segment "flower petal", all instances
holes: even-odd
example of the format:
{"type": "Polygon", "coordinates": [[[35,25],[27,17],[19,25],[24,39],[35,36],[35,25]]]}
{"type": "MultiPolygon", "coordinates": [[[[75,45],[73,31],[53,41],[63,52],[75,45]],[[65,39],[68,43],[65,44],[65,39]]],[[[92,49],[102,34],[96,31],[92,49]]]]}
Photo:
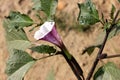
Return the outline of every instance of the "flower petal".
{"type": "Polygon", "coordinates": [[[46,22],[42,25],[41,26],[39,30],[35,32],[34,38],[37,40],[38,40],[44,37],[50,32],[51,32],[55,24],[55,22],[46,22]]]}

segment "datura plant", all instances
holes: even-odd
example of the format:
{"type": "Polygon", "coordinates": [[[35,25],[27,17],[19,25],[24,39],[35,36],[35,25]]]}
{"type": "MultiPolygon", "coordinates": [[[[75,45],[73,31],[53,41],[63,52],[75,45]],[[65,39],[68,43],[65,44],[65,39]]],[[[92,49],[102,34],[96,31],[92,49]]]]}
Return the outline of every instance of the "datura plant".
{"type": "MultiPolygon", "coordinates": [[[[99,12],[96,8],[95,5],[91,0],[87,0],[83,3],[78,3],[79,12],[78,17],[77,19],[79,24],[83,26],[91,26],[97,23],[102,24],[102,31],[97,37],[97,39],[94,44],[91,45],[87,47],[83,50],[82,54],[89,53],[87,54],[91,56],[95,48],[98,48],[99,50],[96,57],[93,61],[93,65],[91,65],[91,69],[86,77],[84,75],[85,70],[83,70],[79,64],[82,62],[77,62],[75,58],[75,57],[72,56],[72,52],[70,55],[69,51],[65,45],[56,29],[57,27],[56,23],[58,23],[55,19],[55,15],[58,2],[58,0],[32,0],[33,4],[34,2],[33,9],[34,13],[35,11],[36,17],[40,20],[38,24],[33,20],[26,14],[22,14],[19,12],[15,11],[11,11],[9,15],[10,16],[5,17],[3,24],[5,30],[5,34],[9,56],[9,57],[6,63],[6,69],[5,71],[8,76],[8,80],[24,80],[24,76],[35,63],[40,60],[43,59],[57,55],[62,55],[70,67],[76,77],[77,80],[91,80],[92,77],[93,79],[94,80],[120,80],[120,70],[113,62],[109,62],[96,69],[96,67],[100,60],[103,59],[103,60],[109,58],[120,57],[120,54],[112,55],[108,55],[107,53],[103,53],[104,46],[105,46],[107,41],[120,33],[120,9],[116,9],[116,8],[113,4],[110,14],[110,19],[105,19],[103,13],[100,17],[99,12]],[[43,57],[39,59],[37,59],[31,56],[27,51],[27,49],[31,50],[33,53],[35,52],[43,54],[48,54],[48,56],[43,57]],[[28,31],[35,31],[33,38],[37,41],[34,41],[36,42],[30,41],[24,28],[30,27],[29,26],[33,27],[28,31]],[[40,39],[51,43],[58,47],[59,48],[54,48],[54,46],[46,45],[39,43],[40,39]],[[44,17],[40,15],[41,11],[44,12],[44,17]],[[38,30],[34,28],[37,28],[40,27],[38,30]],[[40,45],[35,45],[35,44],[39,44],[40,45]]],[[[52,70],[48,76],[47,80],[55,80],[55,76],[52,70]]],[[[118,4],[120,4],[120,0],[118,0],[118,4]]]]}

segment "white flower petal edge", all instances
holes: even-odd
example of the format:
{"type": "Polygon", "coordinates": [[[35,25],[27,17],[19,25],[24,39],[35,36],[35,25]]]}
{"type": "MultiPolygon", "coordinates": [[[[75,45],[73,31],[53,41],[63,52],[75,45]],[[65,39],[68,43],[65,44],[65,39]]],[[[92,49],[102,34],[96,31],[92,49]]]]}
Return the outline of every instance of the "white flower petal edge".
{"type": "Polygon", "coordinates": [[[38,40],[46,36],[53,28],[55,24],[55,22],[45,22],[44,24],[40,26],[39,30],[35,32],[34,37],[37,41],[38,40]]]}

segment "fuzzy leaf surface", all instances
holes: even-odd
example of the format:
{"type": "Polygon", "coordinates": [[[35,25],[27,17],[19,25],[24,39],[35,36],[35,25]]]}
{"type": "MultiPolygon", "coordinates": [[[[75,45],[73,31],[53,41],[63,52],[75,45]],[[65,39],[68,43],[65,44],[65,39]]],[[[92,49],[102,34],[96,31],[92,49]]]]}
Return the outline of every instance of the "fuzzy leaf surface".
{"type": "Polygon", "coordinates": [[[19,13],[21,12],[17,12],[11,11],[13,12],[10,12],[9,16],[6,18],[8,19],[10,24],[8,25],[11,25],[11,29],[15,29],[13,28],[19,29],[25,27],[31,26],[33,23],[33,21],[28,15],[24,14],[19,13]]]}
{"type": "Polygon", "coordinates": [[[46,15],[48,20],[54,19],[53,18],[53,17],[56,11],[58,0],[33,0],[34,4],[34,9],[43,11],[46,15]]]}
{"type": "Polygon", "coordinates": [[[29,69],[35,62],[35,59],[31,57],[28,53],[21,50],[14,49],[14,53],[10,54],[10,56],[8,60],[6,66],[7,64],[6,68],[6,72],[9,77],[8,76],[8,80],[22,80],[25,74],[29,69]]]}
{"type": "Polygon", "coordinates": [[[108,62],[108,63],[98,69],[98,71],[96,72],[94,76],[94,80],[120,80],[120,75],[119,77],[120,73],[120,69],[115,66],[116,65],[110,62],[108,62]]]}
{"type": "Polygon", "coordinates": [[[50,54],[51,53],[55,53],[56,52],[56,48],[55,50],[52,46],[46,45],[42,45],[38,46],[30,48],[31,50],[39,53],[46,53],[50,54]]]}
{"type": "Polygon", "coordinates": [[[5,29],[5,34],[8,48],[9,53],[13,53],[13,49],[25,50],[26,49],[31,45],[31,43],[28,39],[24,30],[22,29],[18,29],[20,30],[14,29],[10,30],[11,28],[9,26],[9,22],[6,18],[6,21],[5,19],[3,24],[5,29]]]}
{"type": "Polygon", "coordinates": [[[97,9],[96,10],[95,5],[90,1],[92,0],[86,0],[86,2],[81,4],[78,3],[78,6],[80,10],[78,18],[79,23],[82,25],[92,25],[98,22],[99,22],[99,17],[97,9]]]}

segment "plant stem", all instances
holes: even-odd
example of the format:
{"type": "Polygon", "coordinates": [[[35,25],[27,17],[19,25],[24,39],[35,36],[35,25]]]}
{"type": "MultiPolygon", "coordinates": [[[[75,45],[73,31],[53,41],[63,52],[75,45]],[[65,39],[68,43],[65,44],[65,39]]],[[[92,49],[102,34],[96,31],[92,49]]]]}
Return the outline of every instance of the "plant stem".
{"type": "Polygon", "coordinates": [[[100,55],[101,56],[105,45],[109,34],[112,30],[113,29],[117,18],[119,14],[120,10],[118,10],[116,14],[114,19],[113,20],[111,25],[109,29],[106,30],[106,34],[102,44],[98,53],[95,60],[89,73],[88,74],[87,78],[86,79],[86,80],[90,80],[97,65],[100,59],[100,55]]]}
{"type": "Polygon", "coordinates": [[[68,51],[64,45],[63,43],[62,52],[63,53],[61,53],[67,62],[74,73],[78,80],[85,80],[83,74],[83,72],[81,68],[75,59],[68,51]]]}
{"type": "Polygon", "coordinates": [[[113,58],[120,57],[120,54],[115,54],[117,55],[110,55],[99,59],[104,59],[113,58]]]}
{"type": "MultiPolygon", "coordinates": [[[[68,58],[67,57],[64,53],[62,54],[71,68],[78,80],[82,80],[79,74],[79,72],[73,62],[68,58]]],[[[72,56],[72,58],[73,58],[73,57],[72,56]]]]}
{"type": "MultiPolygon", "coordinates": [[[[110,29],[109,28],[107,32],[111,32],[111,31],[114,27],[115,24],[117,20],[117,18],[120,12],[120,10],[118,10],[115,16],[115,17],[112,22],[110,29]]],[[[119,19],[118,18],[118,20],[119,20],[119,19]]]]}
{"type": "Polygon", "coordinates": [[[95,60],[89,73],[86,79],[86,80],[90,80],[97,65],[99,61],[99,56],[101,55],[105,45],[108,37],[109,33],[106,33],[106,35],[100,49],[95,60]]]}

